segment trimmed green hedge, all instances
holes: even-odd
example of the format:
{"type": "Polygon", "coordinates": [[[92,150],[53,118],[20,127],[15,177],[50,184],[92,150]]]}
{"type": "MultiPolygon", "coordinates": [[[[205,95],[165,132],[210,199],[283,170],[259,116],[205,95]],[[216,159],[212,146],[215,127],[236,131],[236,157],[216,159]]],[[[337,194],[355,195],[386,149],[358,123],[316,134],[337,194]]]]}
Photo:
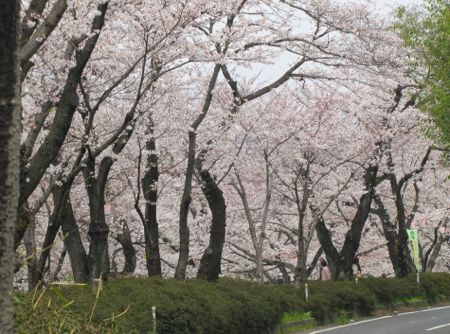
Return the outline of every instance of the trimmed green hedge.
{"type": "Polygon", "coordinates": [[[395,306],[402,305],[408,305],[411,299],[416,298],[430,304],[441,302],[445,302],[450,300],[450,275],[446,273],[421,273],[421,281],[420,288],[418,289],[415,274],[401,279],[391,278],[368,278],[362,279],[357,283],[352,281],[330,282],[310,282],[310,293],[311,297],[307,307],[311,312],[312,316],[321,324],[332,322],[344,313],[350,313],[354,315],[364,316],[369,315],[377,308],[390,309],[395,306]]]}
{"type": "MultiPolygon", "coordinates": [[[[261,285],[244,280],[222,279],[217,283],[210,283],[200,280],[190,280],[182,282],[155,278],[129,278],[113,280],[107,283],[101,293],[93,314],[92,323],[101,324],[103,328],[115,328],[118,332],[135,333],[151,333],[153,327],[151,306],[157,306],[157,333],[180,334],[194,333],[199,334],[241,334],[256,334],[271,333],[272,328],[280,321],[284,312],[305,309],[305,302],[295,294],[299,291],[287,286],[277,286],[261,285]],[[115,318],[126,310],[125,315],[115,318]]],[[[70,305],[64,308],[63,316],[67,317],[70,313],[77,319],[88,319],[95,302],[95,297],[89,287],[72,287],[68,288],[52,288],[47,290],[38,307],[45,311],[48,301],[52,300],[52,305],[70,305]]],[[[25,327],[29,329],[28,333],[42,333],[39,331],[33,331],[33,321],[30,321],[29,310],[20,302],[16,307],[18,328],[25,327]]]]}
{"type": "Polygon", "coordinates": [[[261,285],[247,281],[223,278],[217,283],[210,283],[199,280],[191,280],[183,282],[153,278],[131,278],[112,280],[106,284],[95,306],[95,297],[89,287],[48,288],[40,299],[37,295],[16,295],[16,327],[18,333],[70,333],[72,329],[76,333],[152,333],[153,324],[151,306],[157,306],[157,334],[256,334],[271,333],[275,325],[280,322],[284,312],[309,312],[320,323],[331,322],[343,315],[369,315],[378,307],[388,308],[420,296],[422,300],[431,303],[450,300],[450,274],[423,274],[421,288],[418,293],[414,275],[403,279],[384,278],[375,278],[363,279],[357,284],[351,281],[339,282],[309,282],[310,290],[310,298],[307,304],[304,299],[304,288],[297,289],[287,285],[261,285]],[[92,312],[92,322],[88,321],[92,312]]]}

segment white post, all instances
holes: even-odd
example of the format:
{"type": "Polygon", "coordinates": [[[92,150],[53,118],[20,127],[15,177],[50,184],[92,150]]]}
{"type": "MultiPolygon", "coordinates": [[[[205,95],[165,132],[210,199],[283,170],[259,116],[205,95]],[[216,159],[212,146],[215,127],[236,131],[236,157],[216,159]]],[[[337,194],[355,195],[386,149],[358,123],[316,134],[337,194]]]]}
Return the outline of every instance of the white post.
{"type": "Polygon", "coordinates": [[[156,334],[156,307],[154,306],[151,307],[152,311],[153,327],[153,333],[156,334]]]}
{"type": "Polygon", "coordinates": [[[420,273],[421,272],[417,271],[416,276],[417,286],[417,290],[420,291],[420,273]]]}
{"type": "Polygon", "coordinates": [[[309,296],[308,285],[309,284],[305,283],[305,301],[308,302],[309,296]]]}

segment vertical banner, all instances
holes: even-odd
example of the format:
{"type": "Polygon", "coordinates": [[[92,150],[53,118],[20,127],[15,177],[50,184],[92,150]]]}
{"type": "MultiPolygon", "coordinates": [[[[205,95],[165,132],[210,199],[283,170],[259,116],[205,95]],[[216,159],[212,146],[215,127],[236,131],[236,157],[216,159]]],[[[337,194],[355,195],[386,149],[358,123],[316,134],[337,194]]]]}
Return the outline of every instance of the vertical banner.
{"type": "Polygon", "coordinates": [[[406,229],[406,230],[408,237],[408,244],[411,254],[412,259],[417,271],[419,272],[422,271],[422,266],[420,256],[419,246],[418,231],[417,229],[406,229]]]}

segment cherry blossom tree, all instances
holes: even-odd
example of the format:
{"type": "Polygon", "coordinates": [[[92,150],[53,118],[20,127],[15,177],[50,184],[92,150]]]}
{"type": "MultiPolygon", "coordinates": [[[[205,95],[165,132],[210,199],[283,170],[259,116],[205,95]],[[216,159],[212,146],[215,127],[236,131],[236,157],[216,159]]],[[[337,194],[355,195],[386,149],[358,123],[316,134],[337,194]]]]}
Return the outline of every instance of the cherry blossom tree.
{"type": "MultiPolygon", "coordinates": [[[[420,118],[414,112],[414,88],[404,77],[407,54],[393,32],[368,6],[357,3],[333,3],[329,1],[259,1],[259,0],[110,2],[31,1],[23,4],[23,20],[29,37],[22,41],[22,104],[24,108],[20,224],[17,225],[16,246],[27,253],[30,287],[42,279],[56,279],[70,273],[65,259],[69,259],[73,277],[78,283],[101,276],[106,278],[112,264],[112,271],[182,278],[195,276],[213,281],[221,275],[241,274],[260,280],[273,280],[280,273],[287,282],[293,275],[297,284],[311,276],[318,258],[324,251],[336,278],[351,278],[353,256],[382,252],[388,268],[389,247],[385,247],[380,199],[392,225],[398,212],[396,202],[387,198],[396,193],[407,214],[415,211],[411,226],[418,226],[423,234],[424,261],[439,269],[443,262],[438,253],[446,252],[445,236],[435,232],[445,228],[447,203],[434,204],[433,190],[446,193],[434,176],[430,166],[439,159],[439,151],[432,150],[421,168],[429,143],[419,137],[420,118]],[[396,178],[397,186],[393,194],[389,180],[396,178]],[[412,174],[398,187],[402,177],[412,174]]],[[[434,175],[441,175],[446,166],[437,163],[434,175]]]]}

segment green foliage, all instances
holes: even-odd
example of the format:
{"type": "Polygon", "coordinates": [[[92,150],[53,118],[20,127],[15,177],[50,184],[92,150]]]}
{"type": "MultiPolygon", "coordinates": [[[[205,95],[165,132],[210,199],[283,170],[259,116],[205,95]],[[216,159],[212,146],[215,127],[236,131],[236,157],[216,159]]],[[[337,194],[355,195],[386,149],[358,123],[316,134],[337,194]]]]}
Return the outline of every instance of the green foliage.
{"type": "Polygon", "coordinates": [[[372,294],[374,295],[379,304],[381,304],[384,306],[393,306],[399,302],[404,303],[406,299],[417,295],[417,286],[414,275],[402,279],[390,278],[378,279],[380,278],[370,278],[361,280],[360,284],[372,294]]]}
{"type": "Polygon", "coordinates": [[[387,278],[375,278],[361,279],[358,284],[352,281],[328,282],[310,281],[310,300],[306,304],[304,300],[304,288],[298,289],[288,285],[262,285],[248,281],[223,278],[216,283],[211,283],[201,280],[189,280],[184,282],[154,278],[127,278],[108,281],[100,294],[95,307],[95,296],[89,287],[76,287],[50,288],[42,293],[15,295],[17,333],[152,333],[153,325],[151,308],[156,305],[157,319],[157,333],[162,334],[234,334],[259,334],[270,333],[277,323],[302,319],[310,314],[321,324],[343,319],[372,314],[376,305],[390,307],[399,303],[408,304],[415,298],[431,303],[450,299],[450,274],[422,274],[422,282],[419,296],[414,275],[401,279],[387,278]],[[92,312],[92,323],[88,322],[92,312]]]}
{"type": "Polygon", "coordinates": [[[15,318],[16,324],[15,333],[22,334],[41,334],[45,333],[50,334],[64,333],[111,334],[120,333],[117,330],[109,326],[89,323],[88,319],[84,316],[70,309],[71,302],[66,299],[60,294],[53,294],[50,296],[45,292],[39,292],[31,295],[19,294],[15,294],[13,298],[15,309],[15,318]]]}
{"type": "Polygon", "coordinates": [[[394,28],[399,34],[407,46],[415,50],[415,56],[411,62],[412,75],[421,88],[418,101],[420,109],[428,113],[433,119],[434,126],[429,128],[428,134],[446,145],[450,145],[450,5],[447,0],[426,0],[426,13],[407,11],[403,6],[397,10],[397,21],[394,28]]]}
{"type": "Polygon", "coordinates": [[[362,315],[368,315],[374,310],[377,301],[374,295],[363,285],[350,281],[342,281],[338,282],[318,282],[311,285],[311,297],[307,307],[311,312],[312,316],[320,323],[327,323],[335,321],[339,317],[346,313],[362,315]]]}
{"type": "Polygon", "coordinates": [[[362,316],[371,314],[377,308],[389,308],[400,305],[408,305],[416,301],[427,303],[432,303],[446,301],[450,300],[450,275],[446,273],[421,273],[421,281],[420,288],[418,291],[416,280],[416,275],[414,274],[401,279],[391,278],[371,278],[361,279],[358,284],[349,281],[337,282],[310,282],[310,291],[311,297],[307,307],[315,319],[321,324],[333,322],[340,318],[348,318],[349,315],[357,315],[362,316]]]}
{"type": "MultiPolygon", "coordinates": [[[[242,280],[223,279],[218,283],[211,283],[201,280],[178,281],[153,278],[128,278],[113,280],[107,283],[100,294],[91,321],[107,329],[113,329],[119,332],[150,333],[153,328],[151,307],[156,305],[158,333],[169,333],[173,334],[192,333],[200,334],[221,333],[268,333],[280,320],[284,312],[305,310],[305,302],[295,294],[299,292],[291,287],[262,285],[242,280]]],[[[67,307],[67,312],[78,315],[78,319],[88,319],[94,307],[95,297],[89,287],[66,287],[48,289],[45,300],[63,297],[65,301],[75,301],[67,307]]],[[[29,325],[25,317],[16,317],[21,327],[29,325]]],[[[18,305],[20,310],[24,305],[18,305]]]]}
{"type": "Polygon", "coordinates": [[[433,303],[438,302],[446,301],[450,299],[450,282],[449,275],[445,273],[423,273],[421,280],[421,288],[428,301],[433,303]]]}
{"type": "Polygon", "coordinates": [[[311,313],[309,312],[290,312],[288,313],[284,313],[282,319],[281,318],[281,323],[287,323],[291,322],[304,320],[312,318],[311,317],[311,313]]]}

